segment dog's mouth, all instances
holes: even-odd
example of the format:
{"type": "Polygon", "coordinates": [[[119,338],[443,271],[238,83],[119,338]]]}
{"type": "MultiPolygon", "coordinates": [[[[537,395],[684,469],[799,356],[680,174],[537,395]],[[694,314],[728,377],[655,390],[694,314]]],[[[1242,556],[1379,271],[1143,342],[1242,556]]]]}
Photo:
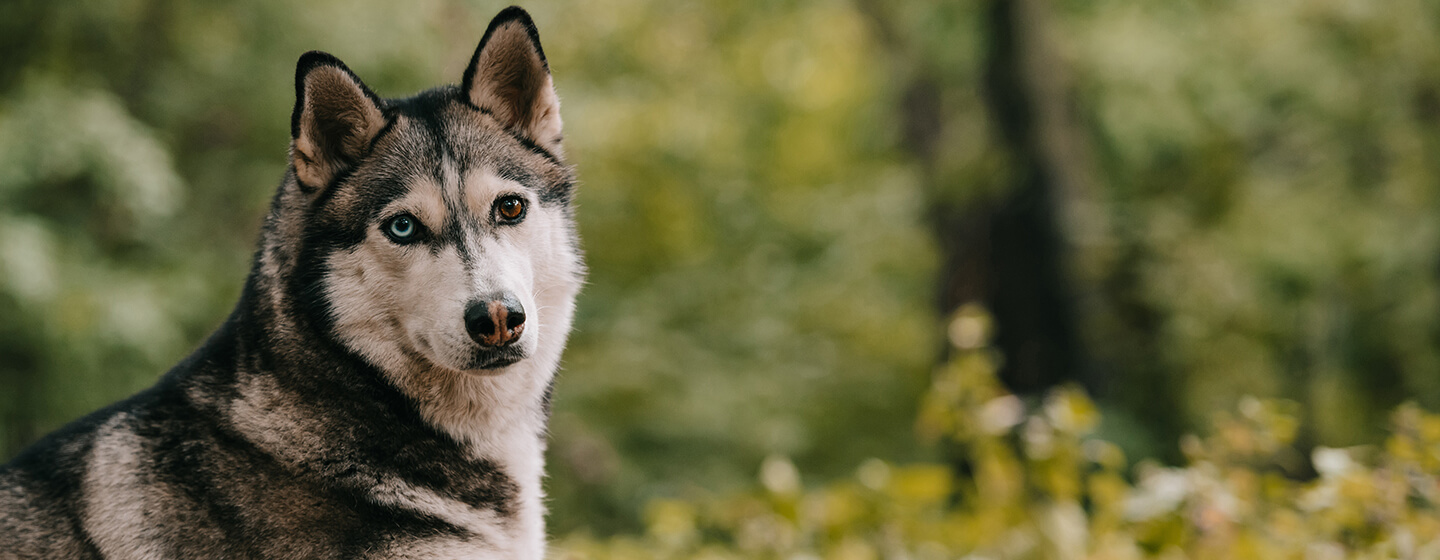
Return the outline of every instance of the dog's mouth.
{"type": "Polygon", "coordinates": [[[507,346],[500,348],[479,348],[471,356],[470,363],[466,364],[466,369],[480,373],[493,373],[497,370],[514,364],[526,358],[526,352],[518,346],[507,346]]]}

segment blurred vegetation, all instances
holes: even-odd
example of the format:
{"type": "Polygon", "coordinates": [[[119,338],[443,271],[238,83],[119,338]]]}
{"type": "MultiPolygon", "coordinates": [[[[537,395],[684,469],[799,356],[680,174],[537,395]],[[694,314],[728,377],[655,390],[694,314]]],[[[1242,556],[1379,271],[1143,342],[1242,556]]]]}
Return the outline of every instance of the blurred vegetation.
{"type": "Polygon", "coordinates": [[[1100,420],[1096,407],[1078,388],[1062,387],[1029,404],[1004,389],[996,376],[997,354],[984,344],[991,318],[974,306],[960,309],[952,329],[960,351],[936,373],[917,426],[921,434],[958,446],[967,468],[961,473],[944,464],[897,464],[873,457],[860,463],[851,477],[807,488],[794,464],[778,454],[762,463],[757,490],[690,501],[658,500],[647,508],[644,534],[600,539],[578,532],[557,543],[561,559],[826,559],[843,560],[983,558],[1112,559],[1167,558],[1236,559],[1440,558],[1440,418],[1409,403],[1392,412],[1390,432],[1383,445],[1314,449],[1312,457],[1319,476],[1303,483],[1288,475],[1304,457],[1292,446],[1299,426],[1295,401],[1242,398],[1237,410],[1216,413],[1209,436],[1184,438],[1185,466],[1167,467],[1146,459],[1130,469],[1123,450],[1092,433],[1100,420]]]}
{"type": "MultiPolygon", "coordinates": [[[[1272,2],[1070,0],[719,2],[616,1],[525,6],[535,15],[565,108],[567,150],[582,179],[578,215],[591,272],[556,397],[550,460],[551,527],[574,550],[628,557],[630,545],[664,557],[815,554],[855,559],[903,549],[917,559],[980,551],[1000,557],[1134,550],[1284,550],[1316,538],[1350,551],[1433,540],[1433,467],[1401,449],[1434,450],[1433,419],[1403,401],[1440,409],[1440,199],[1440,4],[1421,0],[1272,2]],[[940,317],[994,309],[994,349],[943,344],[940,317]],[[1321,508],[1303,497],[1358,489],[1401,501],[1339,499],[1321,508]],[[1038,411],[998,430],[954,418],[1038,411]],[[1244,401],[1207,439],[1176,441],[1244,401]],[[642,540],[604,540],[611,533],[649,527],[642,540]],[[1119,457],[1162,459],[1131,472],[1119,457]],[[1044,360],[1052,334],[1067,358],[1044,360]],[[1161,501],[1139,517],[1124,503],[1161,501]],[[911,437],[916,416],[934,444],[911,437]],[[1352,447],[1390,438],[1387,450],[1352,447]]],[[[381,95],[400,96],[457,79],[499,2],[279,2],[12,0],[0,5],[0,451],[6,457],[50,429],[150,384],[224,318],[240,289],[266,203],[284,169],[295,58],[310,48],[336,53],[381,95]]]]}

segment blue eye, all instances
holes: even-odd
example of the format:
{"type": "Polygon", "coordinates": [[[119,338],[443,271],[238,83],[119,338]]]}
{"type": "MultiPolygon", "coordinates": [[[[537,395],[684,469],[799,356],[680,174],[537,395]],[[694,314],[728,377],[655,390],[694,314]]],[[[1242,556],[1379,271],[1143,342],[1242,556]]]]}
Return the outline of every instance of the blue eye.
{"type": "Polygon", "coordinates": [[[391,240],[399,243],[403,243],[412,241],[417,237],[420,227],[417,221],[414,217],[407,214],[403,214],[390,219],[384,226],[384,231],[391,240]]]}

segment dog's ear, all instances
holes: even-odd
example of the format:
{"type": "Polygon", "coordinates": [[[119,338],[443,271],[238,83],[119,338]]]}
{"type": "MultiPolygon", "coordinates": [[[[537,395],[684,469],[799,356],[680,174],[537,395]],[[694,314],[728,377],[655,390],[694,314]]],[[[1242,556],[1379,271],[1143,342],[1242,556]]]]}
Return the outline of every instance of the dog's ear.
{"type": "Polygon", "coordinates": [[[491,22],[465,72],[462,82],[462,93],[473,106],[489,113],[507,128],[552,151],[559,151],[562,124],[559,112],[559,102],[535,25],[527,12],[514,5],[500,12],[491,22]]]}
{"type": "Polygon", "coordinates": [[[291,130],[292,134],[291,159],[301,186],[307,190],[317,190],[326,186],[338,175],[354,166],[369,148],[371,141],[386,123],[379,100],[340,60],[324,52],[310,51],[300,57],[296,72],[296,102],[292,115],[291,130]]]}

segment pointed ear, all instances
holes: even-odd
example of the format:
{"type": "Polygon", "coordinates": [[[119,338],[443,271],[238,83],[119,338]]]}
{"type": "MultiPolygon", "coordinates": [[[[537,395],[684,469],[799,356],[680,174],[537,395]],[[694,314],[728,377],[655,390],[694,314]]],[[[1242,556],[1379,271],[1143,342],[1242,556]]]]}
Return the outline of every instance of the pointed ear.
{"type": "Polygon", "coordinates": [[[296,102],[292,115],[291,130],[292,134],[291,159],[302,187],[311,190],[323,188],[341,173],[353,167],[368,151],[371,141],[384,126],[385,120],[379,99],[339,60],[326,53],[311,50],[299,59],[296,72],[296,102]]]}
{"type": "Polygon", "coordinates": [[[505,127],[552,151],[559,151],[562,124],[559,112],[559,102],[534,23],[526,10],[513,6],[500,12],[491,22],[464,74],[461,87],[468,101],[475,107],[488,112],[505,127]]]}

